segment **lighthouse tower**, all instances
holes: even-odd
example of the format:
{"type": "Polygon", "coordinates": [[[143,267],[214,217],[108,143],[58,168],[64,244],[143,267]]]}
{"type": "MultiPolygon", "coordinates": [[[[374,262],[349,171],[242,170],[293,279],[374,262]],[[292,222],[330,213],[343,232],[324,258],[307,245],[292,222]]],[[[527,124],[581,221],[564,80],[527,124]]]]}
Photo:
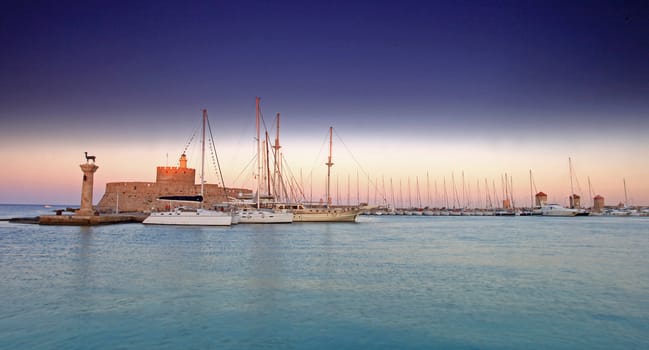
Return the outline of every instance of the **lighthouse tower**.
{"type": "Polygon", "coordinates": [[[87,216],[94,215],[94,211],[92,206],[93,188],[93,184],[94,174],[98,168],[98,166],[94,164],[94,159],[93,163],[87,162],[80,165],[83,175],[81,201],[80,209],[76,213],[76,215],[87,216]]]}

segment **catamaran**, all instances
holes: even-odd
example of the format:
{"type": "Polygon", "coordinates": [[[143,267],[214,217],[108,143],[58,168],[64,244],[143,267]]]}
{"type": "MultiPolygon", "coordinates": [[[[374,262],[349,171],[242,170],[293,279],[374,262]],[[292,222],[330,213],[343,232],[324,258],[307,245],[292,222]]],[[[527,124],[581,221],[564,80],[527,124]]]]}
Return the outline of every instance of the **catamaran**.
{"type": "Polygon", "coordinates": [[[153,212],[142,222],[145,224],[171,225],[189,225],[212,226],[229,226],[232,224],[233,214],[228,211],[220,211],[204,209],[202,206],[204,197],[204,170],[205,148],[205,128],[207,120],[207,110],[203,110],[202,131],[201,174],[201,191],[200,195],[194,196],[171,196],[159,197],[158,200],[166,200],[170,202],[198,204],[198,208],[183,206],[179,206],[169,211],[161,212],[153,212]]]}

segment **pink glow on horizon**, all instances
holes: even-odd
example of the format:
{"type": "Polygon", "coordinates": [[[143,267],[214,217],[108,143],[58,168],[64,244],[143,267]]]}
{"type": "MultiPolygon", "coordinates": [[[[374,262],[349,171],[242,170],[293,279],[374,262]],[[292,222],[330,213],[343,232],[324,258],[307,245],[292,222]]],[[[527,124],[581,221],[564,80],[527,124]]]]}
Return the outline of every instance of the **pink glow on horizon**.
{"type": "MultiPolygon", "coordinates": [[[[370,201],[383,196],[374,194],[376,189],[390,197],[389,179],[393,181],[394,192],[398,191],[397,184],[401,179],[404,192],[406,183],[410,177],[414,197],[414,179],[419,178],[421,198],[427,199],[426,181],[427,173],[431,184],[437,182],[439,193],[446,177],[448,195],[452,197],[451,174],[455,175],[456,187],[461,193],[461,172],[465,173],[465,181],[473,197],[477,196],[477,182],[480,181],[481,193],[484,199],[484,178],[490,185],[495,182],[497,195],[501,193],[501,176],[507,173],[513,180],[515,201],[523,206],[529,203],[529,169],[532,171],[537,190],[547,193],[550,201],[565,204],[570,192],[568,157],[572,157],[575,175],[580,187],[584,205],[589,205],[588,176],[595,193],[605,197],[608,206],[625,200],[622,179],[626,178],[629,202],[636,205],[649,205],[649,163],[646,158],[649,148],[646,141],[632,138],[605,145],[592,142],[535,142],[514,140],[494,142],[488,139],[454,140],[433,135],[427,139],[411,137],[389,138],[351,137],[344,135],[346,139],[340,142],[334,135],[332,178],[332,196],[336,196],[336,180],[341,197],[346,201],[348,186],[354,201],[360,192],[361,202],[367,199],[367,178],[370,177],[370,201]]],[[[88,139],[68,140],[63,136],[50,136],[35,143],[15,138],[11,147],[3,145],[0,155],[15,170],[3,172],[0,181],[0,202],[76,204],[79,200],[82,174],[78,165],[84,162],[83,151],[96,155],[99,169],[95,175],[94,203],[99,202],[107,182],[136,181],[154,182],[156,166],[176,165],[186,137],[144,141],[128,138],[91,143],[88,139]]],[[[310,197],[312,182],[314,199],[323,198],[327,153],[324,134],[309,138],[286,127],[283,131],[282,152],[297,181],[301,173],[305,194],[310,197]]],[[[254,144],[251,136],[237,134],[218,140],[216,146],[227,186],[253,188],[253,169],[245,167],[254,156],[254,144]]],[[[198,151],[192,146],[187,151],[190,167],[199,168],[198,151]]],[[[209,160],[205,170],[207,183],[220,183],[209,160]]],[[[479,202],[477,198],[471,198],[472,203],[479,202]]]]}

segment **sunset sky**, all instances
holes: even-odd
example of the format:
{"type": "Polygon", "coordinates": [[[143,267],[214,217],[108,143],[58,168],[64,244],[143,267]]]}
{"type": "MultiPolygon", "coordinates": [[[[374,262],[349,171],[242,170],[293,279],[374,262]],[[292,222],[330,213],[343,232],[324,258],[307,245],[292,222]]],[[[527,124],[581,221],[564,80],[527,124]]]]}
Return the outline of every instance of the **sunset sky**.
{"type": "MultiPolygon", "coordinates": [[[[314,197],[322,197],[328,126],[334,126],[334,179],[346,199],[348,178],[353,198],[367,198],[367,177],[371,178],[371,202],[376,188],[398,194],[400,181],[404,198],[410,180],[413,202],[417,179],[424,203],[435,182],[440,193],[445,178],[450,196],[452,175],[460,191],[462,171],[472,196],[477,198],[477,182],[483,194],[485,178],[501,192],[501,175],[513,176],[514,194],[520,205],[529,205],[531,169],[536,189],[547,193],[550,201],[565,204],[570,193],[568,158],[573,159],[576,192],[589,197],[588,178],[594,193],[606,197],[606,205],[624,201],[623,178],[627,185],[630,204],[649,205],[649,7],[648,1],[230,1],[8,1],[0,2],[0,155],[4,165],[0,177],[0,203],[79,204],[84,150],[96,156],[99,169],[95,175],[95,204],[102,197],[107,181],[155,181],[155,166],[174,165],[200,121],[202,109],[207,108],[226,185],[252,187],[252,169],[245,167],[254,156],[255,96],[261,97],[264,119],[270,128],[277,112],[281,113],[281,141],[286,162],[307,187],[310,173],[315,179],[314,197]]],[[[195,139],[187,150],[191,167],[200,167],[195,139]]],[[[217,183],[214,171],[208,171],[208,182],[217,183]]]]}

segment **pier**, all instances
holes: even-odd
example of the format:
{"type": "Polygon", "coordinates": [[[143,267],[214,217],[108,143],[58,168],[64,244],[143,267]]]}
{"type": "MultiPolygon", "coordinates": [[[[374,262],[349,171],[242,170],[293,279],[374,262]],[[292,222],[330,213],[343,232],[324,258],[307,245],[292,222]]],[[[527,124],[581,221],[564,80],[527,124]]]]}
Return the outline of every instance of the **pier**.
{"type": "Polygon", "coordinates": [[[86,226],[103,225],[125,223],[141,223],[147,216],[147,214],[141,213],[132,213],[128,214],[93,215],[44,215],[36,217],[21,217],[2,219],[0,221],[5,221],[10,223],[29,224],[51,225],[68,226],[86,226]]]}
{"type": "Polygon", "coordinates": [[[38,217],[38,224],[43,225],[60,225],[83,226],[102,225],[124,223],[141,223],[146,218],[146,214],[135,213],[131,214],[121,214],[97,215],[47,215],[38,217]]]}

